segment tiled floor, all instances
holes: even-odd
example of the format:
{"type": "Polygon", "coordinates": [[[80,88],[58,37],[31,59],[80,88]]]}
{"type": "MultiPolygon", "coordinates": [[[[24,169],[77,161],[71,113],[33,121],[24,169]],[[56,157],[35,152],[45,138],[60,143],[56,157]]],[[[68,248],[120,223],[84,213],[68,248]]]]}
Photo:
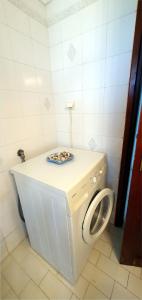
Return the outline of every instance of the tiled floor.
{"type": "Polygon", "coordinates": [[[111,226],[101,237],[97,242],[81,275],[77,282],[74,286],[71,285],[47,263],[30,248],[28,240],[24,240],[3,262],[1,265],[2,273],[2,299],[26,299],[30,300],[35,299],[58,299],[63,300],[69,299],[73,300],[78,299],[95,299],[93,300],[102,299],[115,299],[119,300],[134,299],[142,299],[142,272],[141,268],[131,267],[119,265],[116,254],[119,249],[121,232],[115,229],[111,226]]]}

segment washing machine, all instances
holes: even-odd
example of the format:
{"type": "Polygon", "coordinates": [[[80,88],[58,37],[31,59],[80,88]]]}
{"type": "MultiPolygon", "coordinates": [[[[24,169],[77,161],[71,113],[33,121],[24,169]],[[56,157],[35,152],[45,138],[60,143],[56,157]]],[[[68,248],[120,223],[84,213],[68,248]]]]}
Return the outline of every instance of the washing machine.
{"type": "Polygon", "coordinates": [[[59,147],[32,159],[11,169],[11,172],[14,176],[19,194],[31,246],[36,252],[40,255],[69,281],[73,284],[77,279],[84,267],[94,244],[106,227],[110,218],[113,206],[113,191],[106,187],[106,178],[107,166],[105,154],[96,152],[71,148],[59,147]],[[56,165],[47,161],[47,157],[52,153],[60,152],[65,151],[71,152],[74,156],[73,160],[62,165],[56,165]]]}

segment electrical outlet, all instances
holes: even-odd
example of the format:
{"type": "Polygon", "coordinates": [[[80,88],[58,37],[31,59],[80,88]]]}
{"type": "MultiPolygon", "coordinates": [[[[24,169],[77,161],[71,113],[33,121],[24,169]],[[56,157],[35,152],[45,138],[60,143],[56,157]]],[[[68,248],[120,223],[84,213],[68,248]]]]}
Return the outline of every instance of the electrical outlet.
{"type": "Polygon", "coordinates": [[[65,108],[69,109],[73,109],[74,105],[74,101],[69,101],[65,103],[65,108]]]}

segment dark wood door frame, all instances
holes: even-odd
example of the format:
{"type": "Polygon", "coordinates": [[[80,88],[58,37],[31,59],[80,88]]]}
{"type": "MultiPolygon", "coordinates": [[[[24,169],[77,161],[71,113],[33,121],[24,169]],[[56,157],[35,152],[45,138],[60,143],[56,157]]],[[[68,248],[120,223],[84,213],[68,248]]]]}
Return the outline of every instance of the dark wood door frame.
{"type": "Polygon", "coordinates": [[[140,97],[140,87],[142,83],[142,0],[138,0],[138,4],[136,22],[134,40],[132,57],[130,77],[129,84],[128,97],[126,113],[125,127],[124,134],[122,154],[120,172],[119,182],[118,189],[118,194],[116,207],[115,222],[115,226],[119,227],[123,226],[124,215],[128,184],[130,171],[131,162],[134,140],[136,127],[140,97]]]}
{"type": "MultiPolygon", "coordinates": [[[[131,182],[129,195],[127,212],[126,217],[123,233],[122,245],[121,248],[120,263],[124,264],[137,266],[142,267],[142,168],[142,112],[142,104],[140,101],[140,118],[138,121],[137,136],[136,134],[135,147],[134,160],[132,172],[131,182]]],[[[141,98],[142,96],[142,88],[141,90],[141,98]]]]}

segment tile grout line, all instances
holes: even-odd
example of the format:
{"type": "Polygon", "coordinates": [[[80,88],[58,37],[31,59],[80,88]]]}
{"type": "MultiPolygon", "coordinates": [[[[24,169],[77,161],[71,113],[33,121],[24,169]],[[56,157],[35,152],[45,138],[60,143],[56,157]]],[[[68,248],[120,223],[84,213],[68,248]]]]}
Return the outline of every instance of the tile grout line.
{"type": "MultiPolygon", "coordinates": [[[[81,275],[85,280],[89,282],[89,284],[93,285],[93,287],[95,287],[98,291],[104,295],[104,296],[108,298],[108,294],[107,297],[106,294],[96,286],[94,281],[92,281],[94,280],[90,281],[87,279],[86,278],[82,273],[81,275]]],[[[113,279],[113,281],[114,281],[114,280],[113,279]]]]}
{"type": "Polygon", "coordinates": [[[113,295],[114,288],[116,281],[115,279],[114,282],[111,293],[109,300],[110,299],[112,298],[112,293],[113,295]]]}
{"type": "MultiPolygon", "coordinates": [[[[115,281],[119,283],[120,282],[112,277],[110,276],[112,275],[110,275],[101,269],[99,267],[97,263],[96,267],[97,269],[106,275],[114,281],[115,281]]],[[[117,264],[115,262],[111,261],[113,263],[117,266],[117,264]]],[[[121,284],[124,288],[126,286],[122,284],[121,284]]],[[[129,273],[128,270],[127,272],[129,273]]],[[[118,264],[118,266],[119,266],[119,265],[118,264]]]]}
{"type": "Polygon", "coordinates": [[[48,295],[46,295],[46,293],[39,287],[41,286],[39,286],[30,278],[29,282],[26,284],[26,285],[21,291],[19,295],[20,297],[21,295],[24,290],[28,285],[31,281],[35,286],[36,284],[36,288],[37,286],[45,296],[49,299],[48,295]]]}
{"type": "Polygon", "coordinates": [[[1,274],[4,279],[8,285],[15,295],[19,298],[18,294],[17,294],[13,288],[9,283],[9,282],[5,276],[3,275],[5,274],[1,274]]]}

